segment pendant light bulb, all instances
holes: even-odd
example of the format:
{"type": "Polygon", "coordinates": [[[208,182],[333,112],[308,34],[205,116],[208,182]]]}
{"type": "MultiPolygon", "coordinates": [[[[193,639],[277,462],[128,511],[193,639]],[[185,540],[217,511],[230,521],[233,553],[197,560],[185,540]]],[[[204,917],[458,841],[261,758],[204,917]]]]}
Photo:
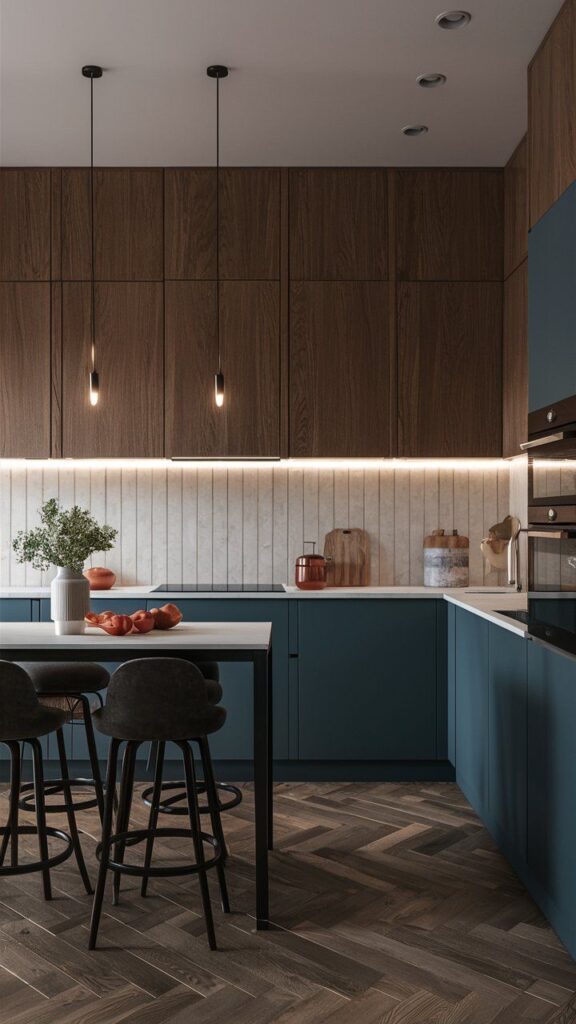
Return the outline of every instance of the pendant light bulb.
{"type": "Polygon", "coordinates": [[[222,407],[224,403],[224,376],[221,371],[215,374],[215,402],[217,407],[222,407]]]}
{"type": "Polygon", "coordinates": [[[99,394],[99,382],[98,373],[95,371],[91,371],[89,377],[89,397],[91,406],[95,406],[98,404],[99,394]]]}

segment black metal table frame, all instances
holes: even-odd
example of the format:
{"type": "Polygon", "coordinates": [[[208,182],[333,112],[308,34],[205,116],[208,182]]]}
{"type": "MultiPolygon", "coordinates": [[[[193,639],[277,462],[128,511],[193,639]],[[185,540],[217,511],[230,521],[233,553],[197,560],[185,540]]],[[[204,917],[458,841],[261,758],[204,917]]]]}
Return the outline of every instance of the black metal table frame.
{"type": "Polygon", "coordinates": [[[273,849],[272,690],[272,648],[186,648],[153,647],[149,641],[139,646],[133,640],[125,647],[114,646],[61,648],[50,645],[44,648],[30,647],[19,649],[3,647],[0,656],[11,661],[62,661],[123,662],[143,657],[176,657],[200,664],[204,662],[247,662],[253,665],[253,691],[255,835],[256,925],[259,930],[266,929],[269,923],[269,891],[268,850],[273,849]]]}

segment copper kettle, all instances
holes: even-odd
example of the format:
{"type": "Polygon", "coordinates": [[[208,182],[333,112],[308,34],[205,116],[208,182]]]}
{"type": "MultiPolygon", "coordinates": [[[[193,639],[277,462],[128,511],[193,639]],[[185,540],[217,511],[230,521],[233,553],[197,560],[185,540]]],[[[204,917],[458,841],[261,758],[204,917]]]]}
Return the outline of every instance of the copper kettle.
{"type": "Polygon", "coordinates": [[[311,554],[303,554],[296,559],[295,570],[295,583],[298,588],[304,590],[317,590],[324,589],[327,584],[327,567],[328,561],[323,555],[315,553],[315,548],[316,542],[310,541],[305,541],[304,545],[311,544],[313,549],[311,554]]]}

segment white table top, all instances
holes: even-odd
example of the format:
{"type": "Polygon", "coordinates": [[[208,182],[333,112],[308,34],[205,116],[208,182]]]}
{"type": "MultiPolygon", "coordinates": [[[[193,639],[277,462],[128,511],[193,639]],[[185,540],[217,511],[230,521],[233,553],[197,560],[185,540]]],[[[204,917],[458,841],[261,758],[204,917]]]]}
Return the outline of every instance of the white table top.
{"type": "Polygon", "coordinates": [[[85,634],[62,636],[56,636],[54,623],[0,623],[0,657],[2,650],[30,648],[35,649],[68,650],[109,648],[112,661],[114,651],[134,647],[135,655],[148,646],[156,650],[171,652],[182,650],[206,649],[221,650],[267,650],[270,644],[272,624],[268,622],[251,622],[181,623],[168,631],[154,630],[146,634],[129,634],[125,636],[110,636],[101,629],[87,626],[85,634]]]}

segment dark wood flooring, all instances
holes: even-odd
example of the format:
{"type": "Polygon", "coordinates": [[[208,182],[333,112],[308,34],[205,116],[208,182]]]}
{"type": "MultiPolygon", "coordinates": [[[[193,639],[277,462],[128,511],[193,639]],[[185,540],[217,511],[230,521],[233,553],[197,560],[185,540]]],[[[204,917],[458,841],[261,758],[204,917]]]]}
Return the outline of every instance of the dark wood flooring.
{"type": "MultiPolygon", "coordinates": [[[[234,913],[225,919],[218,908],[216,878],[211,879],[219,952],[211,953],[206,946],[197,880],[182,878],[152,882],[147,899],[140,899],[136,879],[123,878],[120,906],[106,905],[97,952],[87,952],[87,933],[90,905],[71,860],[53,871],[54,901],[43,901],[39,876],[0,879],[0,1021],[4,1024],[159,1024],[273,1024],[513,1024],[576,1021],[576,967],[457,789],[453,784],[283,784],[276,786],[276,850],[271,859],[273,930],[256,934],[253,921],[252,792],[246,785],[244,803],[225,818],[231,853],[228,875],[234,913]]],[[[90,866],[99,826],[95,810],[78,815],[90,866]]],[[[186,857],[181,840],[158,843],[158,857],[186,857]]],[[[138,795],[131,819],[143,824],[144,809],[138,795]]],[[[0,818],[6,820],[6,787],[0,793],[0,818]]]]}

